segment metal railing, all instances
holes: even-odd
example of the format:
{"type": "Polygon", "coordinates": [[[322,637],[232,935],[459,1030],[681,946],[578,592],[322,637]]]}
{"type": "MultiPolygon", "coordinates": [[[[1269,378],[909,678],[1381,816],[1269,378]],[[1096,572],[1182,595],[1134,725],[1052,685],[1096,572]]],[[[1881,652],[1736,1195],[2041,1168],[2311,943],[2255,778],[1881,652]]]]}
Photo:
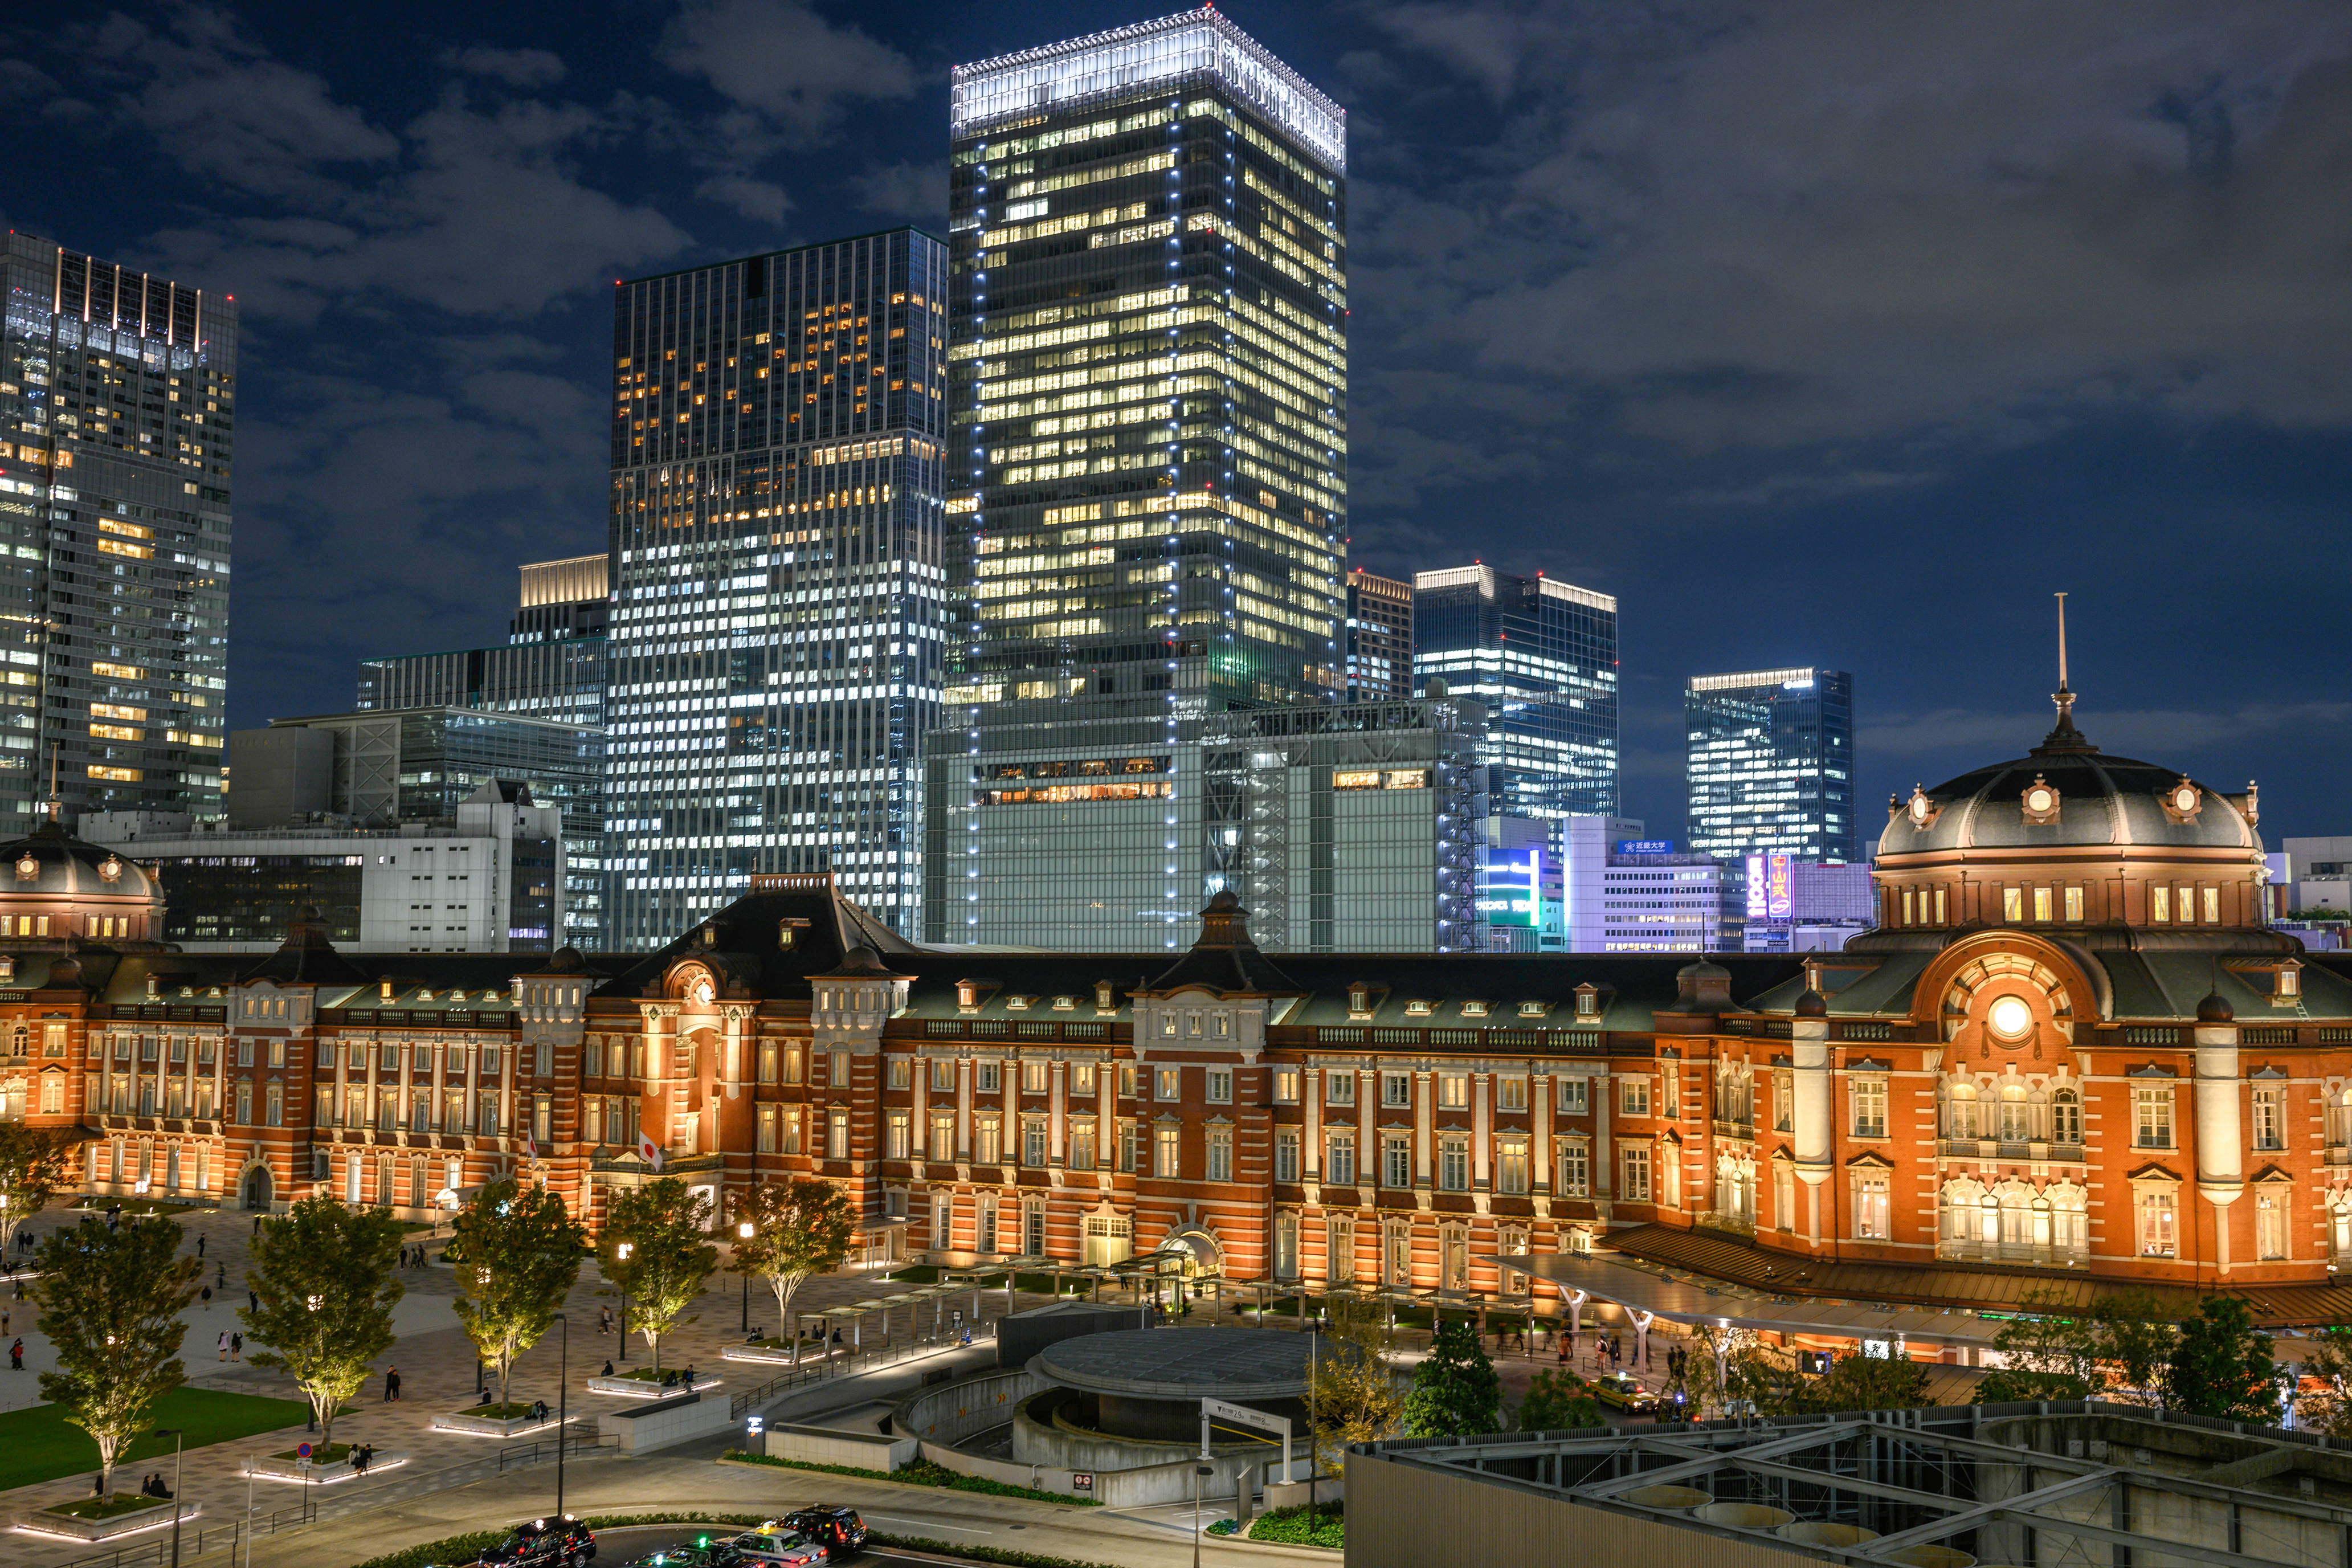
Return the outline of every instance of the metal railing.
{"type": "MultiPolygon", "coordinates": [[[[853,1351],[845,1351],[784,1372],[761,1384],[736,1393],[730,1400],[730,1419],[739,1419],[751,1411],[771,1402],[791,1388],[864,1373],[919,1356],[961,1345],[961,1330],[943,1328],[933,1332],[853,1351]]],[[[972,1324],[975,1343],[994,1335],[996,1324],[993,1320],[972,1324]]]]}

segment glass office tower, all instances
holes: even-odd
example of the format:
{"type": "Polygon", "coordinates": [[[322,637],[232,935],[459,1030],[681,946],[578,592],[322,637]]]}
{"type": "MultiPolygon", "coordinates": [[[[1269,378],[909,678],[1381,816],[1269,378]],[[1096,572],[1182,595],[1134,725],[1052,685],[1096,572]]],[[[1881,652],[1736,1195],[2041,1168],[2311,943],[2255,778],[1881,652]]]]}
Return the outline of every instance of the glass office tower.
{"type": "Polygon", "coordinates": [[[23,819],[55,791],[70,816],[88,809],[221,815],[237,321],[234,301],[12,232],[5,246],[5,324],[0,324],[0,823],[23,819]]]}
{"type": "Polygon", "coordinates": [[[1784,852],[1797,859],[1850,861],[1858,858],[1853,809],[1852,677],[1845,671],[1804,668],[1692,677],[1685,696],[1689,840],[1693,850],[1739,862],[1750,852],[1784,852]]]}
{"type": "Polygon", "coordinates": [[[1490,713],[1482,754],[1489,767],[1488,810],[1496,816],[1559,819],[1573,815],[1614,815],[1618,799],[1619,724],[1617,601],[1613,596],[1542,576],[1517,576],[1479,565],[1416,574],[1413,584],[1414,675],[1423,691],[1440,679],[1452,696],[1477,698],[1490,713]]]}
{"type": "Polygon", "coordinates": [[[1345,174],[1343,111],[1213,10],[1204,9],[958,68],[952,77],[950,638],[944,725],[926,758],[930,830],[923,934],[938,941],[1027,941],[1024,906],[1060,900],[1096,910],[1090,940],[1113,950],[1175,941],[1218,873],[1193,783],[1200,725],[1212,713],[1337,697],[1345,688],[1338,561],[1345,525],[1345,174]],[[1027,849],[1066,869],[1045,883],[1010,874],[1027,849]],[[1157,895],[1103,900],[1085,889],[1097,873],[1157,895]]]}
{"type": "Polygon", "coordinates": [[[1413,594],[1411,583],[1377,575],[1363,568],[1351,568],[1346,575],[1346,677],[1349,701],[1383,701],[1409,700],[1413,694],[1413,594]]]}
{"type": "Polygon", "coordinates": [[[609,908],[617,948],[650,948],[741,894],[753,872],[829,871],[854,899],[902,930],[912,926],[919,887],[919,745],[938,713],[947,248],[932,236],[903,228],[627,282],[615,291],[611,555],[613,583],[609,908]]]}
{"type": "Polygon", "coordinates": [[[446,707],[531,715],[568,723],[601,726],[604,723],[610,656],[607,557],[600,555],[525,564],[520,569],[520,595],[508,645],[367,659],[361,662],[355,707],[363,710],[446,707]]]}

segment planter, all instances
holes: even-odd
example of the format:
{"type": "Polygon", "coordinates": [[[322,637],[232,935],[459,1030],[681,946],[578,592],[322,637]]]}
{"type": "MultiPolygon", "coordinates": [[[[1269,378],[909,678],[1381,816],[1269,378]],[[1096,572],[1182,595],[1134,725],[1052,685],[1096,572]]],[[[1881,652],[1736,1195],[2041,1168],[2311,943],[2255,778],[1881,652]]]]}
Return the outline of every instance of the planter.
{"type": "Polygon", "coordinates": [[[551,1428],[558,1423],[552,1411],[544,1420],[535,1420],[528,1415],[510,1417],[482,1415],[465,1411],[436,1414],[430,1424],[433,1430],[501,1437],[510,1437],[521,1433],[551,1428]]]}
{"type": "MultiPolygon", "coordinates": [[[[665,1388],[656,1380],[632,1378],[616,1375],[610,1377],[597,1376],[589,1378],[586,1385],[589,1392],[633,1398],[652,1399],[673,1397],[688,1391],[682,1382],[665,1388]]],[[[719,1386],[721,1379],[698,1373],[692,1390],[698,1393],[719,1386]]]]}
{"type": "MultiPolygon", "coordinates": [[[[172,1502],[163,1500],[146,1500],[152,1505],[100,1519],[82,1519],[45,1509],[18,1515],[16,1521],[17,1529],[85,1542],[99,1542],[171,1525],[174,1514],[172,1502]]],[[[182,1503],[178,1517],[184,1521],[196,1517],[201,1510],[194,1504],[182,1503]]]]}
{"type": "MultiPolygon", "coordinates": [[[[306,1467],[299,1460],[266,1456],[248,1462],[244,1470],[249,1477],[299,1483],[307,1480],[310,1485],[325,1486],[359,1479],[345,1458],[325,1464],[306,1467]]],[[[373,1457],[368,1472],[370,1476],[405,1463],[411,1456],[405,1451],[380,1451],[373,1457]]]]}

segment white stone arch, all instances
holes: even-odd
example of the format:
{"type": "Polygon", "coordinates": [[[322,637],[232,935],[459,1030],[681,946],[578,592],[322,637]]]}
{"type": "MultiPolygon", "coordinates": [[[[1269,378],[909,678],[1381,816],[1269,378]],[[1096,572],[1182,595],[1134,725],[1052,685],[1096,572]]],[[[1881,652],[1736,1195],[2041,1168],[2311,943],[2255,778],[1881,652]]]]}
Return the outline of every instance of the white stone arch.
{"type": "Polygon", "coordinates": [[[1984,1185],[1972,1178],[1961,1175],[1946,1181],[1939,1195],[1939,1247],[1973,1254],[1983,1240],[1982,1204],[1986,1195],[1984,1185]]]}
{"type": "MultiPolygon", "coordinates": [[[[2037,1240],[2035,1228],[2036,1203],[2040,1195],[2028,1183],[2011,1176],[1995,1184],[1990,1194],[1998,1210],[1998,1245],[2002,1258],[2031,1258],[2037,1240]]],[[[1996,1238],[1989,1233],[1986,1238],[1990,1243],[1996,1238]]],[[[2042,1245],[2047,1246],[2046,1236],[2042,1238],[2042,1245]]],[[[2046,1216],[2047,1209],[2039,1212],[2046,1216]]]]}
{"type": "Polygon", "coordinates": [[[2042,1195],[2049,1205],[2052,1228],[2051,1251],[2052,1260],[2070,1266],[2087,1266],[2089,1253],[2087,1228],[2088,1190],[2070,1179],[2051,1182],[2043,1190],[2042,1195]]]}

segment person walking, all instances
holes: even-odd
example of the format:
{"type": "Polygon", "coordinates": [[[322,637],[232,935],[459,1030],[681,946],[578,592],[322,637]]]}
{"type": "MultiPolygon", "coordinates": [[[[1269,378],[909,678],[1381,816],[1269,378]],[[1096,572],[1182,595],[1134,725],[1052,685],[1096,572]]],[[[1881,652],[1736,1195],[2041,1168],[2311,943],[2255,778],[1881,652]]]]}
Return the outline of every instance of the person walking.
{"type": "Polygon", "coordinates": [[[207,1237],[202,1233],[198,1233],[196,1243],[196,1256],[200,1260],[205,1257],[207,1237]]]}
{"type": "MultiPolygon", "coordinates": [[[[200,1290],[200,1310],[208,1310],[209,1304],[213,1292],[210,1287],[206,1286],[200,1290]]],[[[5,1319],[0,1319],[0,1332],[5,1332],[5,1319]]]]}
{"type": "Polygon", "coordinates": [[[24,1342],[20,1337],[14,1340],[10,1349],[11,1371],[24,1371],[24,1342]]]}
{"type": "Polygon", "coordinates": [[[385,1375],[383,1398],[387,1402],[399,1402],[401,1394],[401,1375],[396,1366],[388,1369],[385,1375]]]}
{"type": "Polygon", "coordinates": [[[257,1239],[260,1235],[262,1224],[262,1215],[257,1214],[253,1222],[252,1235],[257,1239]]]}
{"type": "Polygon", "coordinates": [[[610,1307],[601,1308],[597,1331],[601,1335],[610,1334],[612,1323],[612,1312],[610,1307]]]}
{"type": "Polygon", "coordinates": [[[241,1362],[241,1355],[243,1342],[241,1332],[233,1332],[230,1336],[230,1358],[233,1363],[241,1362]]]}
{"type": "Polygon", "coordinates": [[[226,1363],[228,1356],[230,1334],[227,1330],[223,1330],[218,1335],[216,1346],[218,1354],[217,1358],[219,1362],[226,1363]]]}
{"type": "Polygon", "coordinates": [[[10,1309],[0,1305],[0,1338],[9,1337],[10,1330],[10,1309]]]}

